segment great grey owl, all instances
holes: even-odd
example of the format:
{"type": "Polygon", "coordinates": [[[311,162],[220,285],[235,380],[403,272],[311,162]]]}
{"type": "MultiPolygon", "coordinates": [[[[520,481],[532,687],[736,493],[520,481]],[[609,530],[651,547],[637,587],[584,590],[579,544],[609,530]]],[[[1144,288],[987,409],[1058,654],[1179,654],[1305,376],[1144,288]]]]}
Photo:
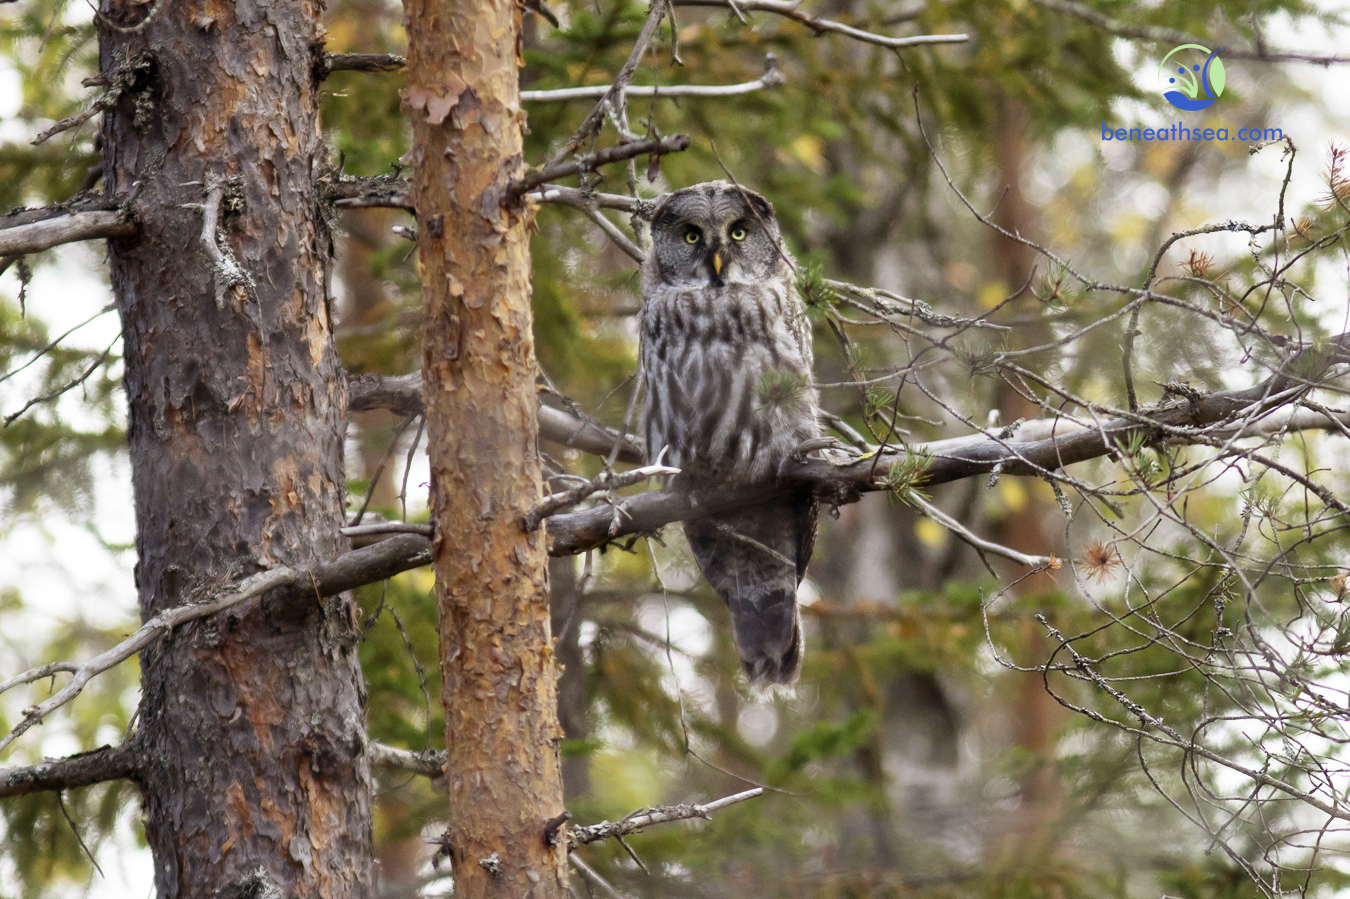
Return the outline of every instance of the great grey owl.
{"type": "MultiPolygon", "coordinates": [[[[690,186],[667,195],[655,209],[651,226],[653,247],[642,269],[643,300],[640,357],[646,386],[644,428],[649,458],[679,468],[697,498],[718,486],[773,481],[782,462],[805,441],[819,436],[810,329],[795,285],[794,268],[783,249],[773,207],[760,195],[722,180],[690,186]]],[[[791,683],[800,672],[803,644],[795,594],[810,557],[817,526],[817,503],[810,494],[786,497],[684,523],[685,533],[704,575],[730,607],[735,645],[751,682],[791,683]]]]}

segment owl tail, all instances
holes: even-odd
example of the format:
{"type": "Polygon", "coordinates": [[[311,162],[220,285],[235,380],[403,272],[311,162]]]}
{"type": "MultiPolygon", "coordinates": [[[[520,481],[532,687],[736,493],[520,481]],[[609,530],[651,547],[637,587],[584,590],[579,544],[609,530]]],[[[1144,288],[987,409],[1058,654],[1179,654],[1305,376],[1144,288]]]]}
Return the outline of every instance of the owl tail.
{"type": "Polygon", "coordinates": [[[731,613],[734,644],[751,683],[793,683],[802,668],[803,642],[795,592],[808,562],[815,536],[817,512],[813,496],[779,498],[767,503],[686,522],[685,533],[704,576],[727,603],[731,613]]]}

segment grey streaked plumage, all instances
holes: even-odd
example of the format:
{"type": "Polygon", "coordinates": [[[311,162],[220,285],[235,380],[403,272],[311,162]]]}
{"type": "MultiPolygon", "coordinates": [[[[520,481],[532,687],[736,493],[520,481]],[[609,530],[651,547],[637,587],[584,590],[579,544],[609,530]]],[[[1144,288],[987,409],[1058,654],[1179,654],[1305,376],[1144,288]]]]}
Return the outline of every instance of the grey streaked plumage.
{"type": "MultiPolygon", "coordinates": [[[[669,194],[656,208],[652,223],[653,248],[644,266],[641,360],[646,386],[644,422],[649,458],[680,468],[694,488],[774,480],[779,465],[803,441],[819,436],[810,331],[796,287],[793,268],[783,250],[773,209],[762,196],[720,180],[692,186],[669,194]]],[[[737,650],[751,681],[791,682],[801,669],[802,641],[795,594],[815,541],[817,510],[815,499],[804,494],[685,523],[685,531],[703,573],[730,607],[737,650]]]]}

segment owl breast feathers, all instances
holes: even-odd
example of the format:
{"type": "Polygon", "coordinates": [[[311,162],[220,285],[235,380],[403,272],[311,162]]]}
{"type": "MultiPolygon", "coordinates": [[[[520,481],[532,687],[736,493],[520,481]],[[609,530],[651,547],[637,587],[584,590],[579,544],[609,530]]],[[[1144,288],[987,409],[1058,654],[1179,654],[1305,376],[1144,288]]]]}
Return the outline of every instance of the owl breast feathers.
{"type": "MultiPolygon", "coordinates": [[[[774,481],[779,466],[803,441],[819,436],[810,331],[796,287],[793,265],[784,252],[772,207],[762,196],[720,180],[674,191],[657,206],[652,223],[653,248],[643,268],[643,303],[640,356],[646,387],[644,427],[649,457],[682,469],[682,478],[697,492],[719,485],[774,481]]],[[[817,511],[813,496],[790,496],[685,523],[686,536],[705,576],[730,607],[735,644],[751,681],[792,682],[801,669],[802,639],[795,593],[814,545],[817,511]]]]}

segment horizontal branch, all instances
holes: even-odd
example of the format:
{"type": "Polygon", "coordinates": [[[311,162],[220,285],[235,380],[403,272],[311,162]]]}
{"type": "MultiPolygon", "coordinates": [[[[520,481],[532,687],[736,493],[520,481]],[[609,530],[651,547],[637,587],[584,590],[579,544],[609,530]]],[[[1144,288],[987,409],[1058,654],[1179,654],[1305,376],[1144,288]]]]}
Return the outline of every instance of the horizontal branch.
{"type": "Polygon", "coordinates": [[[656,204],[656,199],[647,200],[626,195],[595,192],[575,188],[550,185],[542,189],[528,194],[529,199],[542,203],[553,203],[580,209],[595,209],[602,208],[613,209],[636,214],[643,218],[650,218],[656,204]]]}
{"type": "Polygon", "coordinates": [[[135,779],[139,773],[133,750],[125,744],[117,747],[106,746],[87,752],[59,759],[48,759],[31,766],[0,769],[0,798],[8,798],[46,791],[58,791],[121,779],[135,779]]]}
{"type": "Polygon", "coordinates": [[[660,806],[636,811],[617,822],[604,821],[593,825],[569,827],[570,840],[575,845],[582,845],[609,838],[621,837],[655,825],[694,818],[709,819],[712,813],[735,804],[763,795],[763,788],[754,788],[704,804],[691,803],[672,806],[660,806]]]}
{"type": "Polygon", "coordinates": [[[103,238],[122,238],[134,236],[137,232],[136,225],[121,212],[104,210],[72,213],[26,224],[4,227],[4,220],[0,218],[0,257],[25,255],[40,252],[66,243],[103,238]]]}
{"type": "Polygon", "coordinates": [[[707,6],[728,8],[739,15],[745,12],[768,12],[798,22],[818,34],[835,33],[863,42],[892,49],[903,49],[909,47],[926,45],[964,43],[969,40],[968,34],[932,34],[895,38],[866,31],[835,21],[814,16],[800,10],[800,0],[720,0],[674,0],[677,6],[707,6]]]}
{"type": "MultiPolygon", "coordinates": [[[[790,460],[780,467],[778,484],[747,485],[696,496],[669,488],[623,498],[618,507],[602,506],[549,518],[550,553],[561,556],[597,548],[620,536],[654,532],[666,524],[726,511],[791,491],[809,491],[831,503],[853,503],[864,493],[887,489],[891,466],[901,464],[909,453],[921,453],[928,458],[919,485],[930,486],[997,471],[1005,475],[1042,476],[1074,463],[1113,454],[1135,435],[1142,435],[1147,443],[1200,443],[1234,439],[1233,426],[1243,419],[1251,428],[1242,433],[1259,436],[1256,418],[1301,400],[1330,365],[1349,361],[1350,334],[1331,340],[1328,352],[1307,350],[1292,357],[1272,376],[1248,390],[1220,391],[1167,401],[1133,415],[1110,418],[1088,429],[1073,423],[1071,434],[1057,431],[1042,439],[1025,441],[978,435],[922,444],[841,465],[823,460],[790,460]],[[1290,373],[1296,369],[1309,373],[1303,379],[1290,373]]],[[[1340,507],[1342,503],[1326,492],[1318,494],[1329,506],[1340,507]]],[[[1061,428],[1062,422],[1038,423],[1039,427],[1061,428]]]]}
{"type": "Polygon", "coordinates": [[[662,155],[683,151],[690,146],[690,138],[685,135],[677,135],[658,139],[647,139],[627,142],[608,147],[591,154],[563,162],[553,163],[510,183],[506,188],[505,197],[509,200],[516,200],[522,195],[552,181],[595,170],[601,166],[643,155],[662,155]]]}
{"type": "MultiPolygon", "coordinates": [[[[349,411],[367,411],[375,409],[386,409],[406,416],[424,411],[421,373],[415,372],[407,375],[389,376],[364,374],[348,376],[349,411]]],[[[608,456],[619,437],[617,432],[597,424],[583,421],[570,413],[541,404],[538,411],[540,436],[554,443],[597,455],[608,456]]],[[[639,437],[627,436],[622,438],[618,460],[640,465],[645,459],[645,448],[639,437]]]]}
{"type": "Polygon", "coordinates": [[[321,80],[335,71],[383,72],[399,70],[406,66],[406,59],[402,56],[394,54],[360,53],[323,53],[315,67],[317,76],[321,80]]]}
{"type": "Polygon", "coordinates": [[[327,185],[327,194],[339,208],[396,208],[416,212],[410,198],[410,184],[407,179],[392,174],[373,177],[340,177],[327,185]]]}
{"type": "Polygon", "coordinates": [[[400,535],[379,543],[343,554],[335,559],[305,568],[280,567],[251,576],[212,600],[171,608],[153,617],[128,638],[77,667],[69,684],[43,702],[24,710],[22,719],[0,742],[0,751],[55,710],[75,699],[93,677],[119,664],[183,624],[217,614],[265,593],[282,602],[303,596],[315,597],[332,595],[431,562],[430,545],[426,538],[414,535],[400,535]]]}
{"type": "Polygon", "coordinates": [[[404,771],[435,779],[444,776],[445,752],[441,750],[414,751],[396,748],[380,743],[372,742],[369,747],[369,755],[371,767],[404,771]]]}
{"type": "MultiPolygon", "coordinates": [[[[749,82],[727,85],[670,85],[666,86],[630,85],[623,91],[627,97],[666,98],[714,98],[727,97],[750,93],[786,83],[786,79],[776,67],[770,67],[762,77],[749,82]]],[[[521,102],[558,102],[582,99],[599,99],[605,96],[611,88],[610,84],[550,90],[521,91],[521,102]]]]}

